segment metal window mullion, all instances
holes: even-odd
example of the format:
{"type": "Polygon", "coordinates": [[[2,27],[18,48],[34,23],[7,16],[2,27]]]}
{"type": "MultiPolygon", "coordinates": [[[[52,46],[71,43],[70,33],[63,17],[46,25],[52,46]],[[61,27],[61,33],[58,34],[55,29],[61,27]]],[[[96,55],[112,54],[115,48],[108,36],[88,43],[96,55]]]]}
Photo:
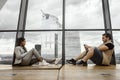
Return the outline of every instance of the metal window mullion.
{"type": "MultiPolygon", "coordinates": [[[[20,9],[18,22],[17,29],[16,38],[15,45],[16,47],[16,44],[17,38],[22,37],[24,37],[24,33],[26,22],[27,10],[28,4],[28,0],[21,0],[20,9]]],[[[14,65],[15,58],[15,54],[13,54],[13,60],[12,65],[14,65]]]]}
{"type": "MultiPolygon", "coordinates": [[[[104,19],[105,33],[110,33],[112,36],[112,41],[113,43],[113,39],[112,28],[110,15],[109,4],[108,0],[102,0],[103,10],[104,19]]],[[[115,64],[114,65],[116,64],[115,58],[115,54],[113,54],[111,62],[111,64],[115,64]]]]}
{"type": "Polygon", "coordinates": [[[17,31],[16,38],[20,37],[24,37],[24,33],[26,22],[27,10],[28,4],[28,0],[21,0],[20,10],[18,24],[17,31]],[[22,30],[22,31],[21,32],[21,30],[22,30]]]}
{"type": "Polygon", "coordinates": [[[63,0],[63,6],[62,19],[63,26],[62,27],[62,65],[66,64],[65,63],[65,0],[63,0]]]}

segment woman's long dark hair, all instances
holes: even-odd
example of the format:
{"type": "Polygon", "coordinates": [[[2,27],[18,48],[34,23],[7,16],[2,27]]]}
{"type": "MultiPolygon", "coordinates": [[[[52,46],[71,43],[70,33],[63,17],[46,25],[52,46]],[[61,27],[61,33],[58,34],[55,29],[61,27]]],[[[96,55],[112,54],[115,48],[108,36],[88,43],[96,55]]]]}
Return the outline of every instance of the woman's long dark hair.
{"type": "MultiPolygon", "coordinates": [[[[21,46],[21,43],[26,40],[25,39],[24,37],[19,37],[21,38],[18,38],[16,42],[16,46],[21,46]]],[[[26,52],[27,52],[27,48],[26,50],[25,46],[22,46],[25,51],[26,52]]]]}
{"type": "MultiPolygon", "coordinates": [[[[19,38],[18,38],[16,42],[16,46],[21,46],[21,43],[26,39],[22,37],[21,37],[19,38]]],[[[16,64],[14,64],[16,56],[14,52],[13,57],[12,66],[16,66],[16,64]]],[[[26,50],[25,46],[22,46],[25,52],[27,52],[27,48],[26,50]]]]}

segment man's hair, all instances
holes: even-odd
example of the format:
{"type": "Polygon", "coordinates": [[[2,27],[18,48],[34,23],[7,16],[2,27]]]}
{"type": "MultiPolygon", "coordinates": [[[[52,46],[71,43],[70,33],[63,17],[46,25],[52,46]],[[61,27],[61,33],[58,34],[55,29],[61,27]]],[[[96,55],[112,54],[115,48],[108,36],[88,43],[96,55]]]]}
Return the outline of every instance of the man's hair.
{"type": "Polygon", "coordinates": [[[111,41],[112,37],[110,33],[105,33],[101,35],[104,36],[110,39],[111,41]]]}

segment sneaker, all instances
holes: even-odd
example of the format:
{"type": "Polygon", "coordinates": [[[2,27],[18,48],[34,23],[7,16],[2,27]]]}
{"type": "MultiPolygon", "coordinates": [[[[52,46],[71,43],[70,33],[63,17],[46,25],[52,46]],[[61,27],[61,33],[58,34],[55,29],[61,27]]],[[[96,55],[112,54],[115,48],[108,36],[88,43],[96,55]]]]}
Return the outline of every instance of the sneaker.
{"type": "Polygon", "coordinates": [[[56,64],[61,64],[62,58],[56,58],[55,62],[53,63],[55,64],[58,65],[56,64]]]}
{"type": "Polygon", "coordinates": [[[66,60],[67,62],[71,64],[76,65],[76,60],[72,59],[68,60],[66,60]]]}
{"type": "Polygon", "coordinates": [[[51,64],[55,62],[57,60],[55,59],[44,59],[47,63],[51,63],[51,64]]]}
{"type": "Polygon", "coordinates": [[[50,64],[48,63],[47,63],[44,59],[42,62],[39,62],[40,67],[41,66],[45,66],[50,64]]]}
{"type": "Polygon", "coordinates": [[[82,60],[76,63],[79,65],[87,66],[87,62],[85,62],[82,60]]]}

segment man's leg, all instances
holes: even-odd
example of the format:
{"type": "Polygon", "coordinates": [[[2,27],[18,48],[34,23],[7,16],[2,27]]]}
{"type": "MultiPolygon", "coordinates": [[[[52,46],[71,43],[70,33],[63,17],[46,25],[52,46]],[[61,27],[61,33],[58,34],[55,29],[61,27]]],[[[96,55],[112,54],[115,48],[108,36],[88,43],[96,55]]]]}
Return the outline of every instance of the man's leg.
{"type": "Polygon", "coordinates": [[[92,57],[90,59],[92,62],[98,65],[102,65],[103,55],[101,51],[97,48],[95,46],[94,51],[94,53],[92,57]]]}
{"type": "Polygon", "coordinates": [[[78,55],[80,56],[78,56],[73,60],[75,60],[77,61],[81,59],[87,54],[86,51],[83,51],[83,52],[78,55]]]}
{"type": "Polygon", "coordinates": [[[85,62],[87,62],[87,60],[91,58],[93,56],[94,52],[94,48],[90,47],[92,48],[89,48],[87,54],[81,59],[85,62]]]}
{"type": "Polygon", "coordinates": [[[94,52],[94,48],[90,47],[92,48],[88,48],[88,51],[86,55],[82,58],[83,59],[76,64],[80,65],[87,66],[87,60],[91,58],[93,56],[94,52]]]}
{"type": "Polygon", "coordinates": [[[77,56],[74,60],[73,58],[69,60],[66,61],[71,64],[76,65],[76,61],[78,61],[78,60],[83,58],[86,54],[86,51],[83,52],[79,54],[81,55],[77,56]]]}

